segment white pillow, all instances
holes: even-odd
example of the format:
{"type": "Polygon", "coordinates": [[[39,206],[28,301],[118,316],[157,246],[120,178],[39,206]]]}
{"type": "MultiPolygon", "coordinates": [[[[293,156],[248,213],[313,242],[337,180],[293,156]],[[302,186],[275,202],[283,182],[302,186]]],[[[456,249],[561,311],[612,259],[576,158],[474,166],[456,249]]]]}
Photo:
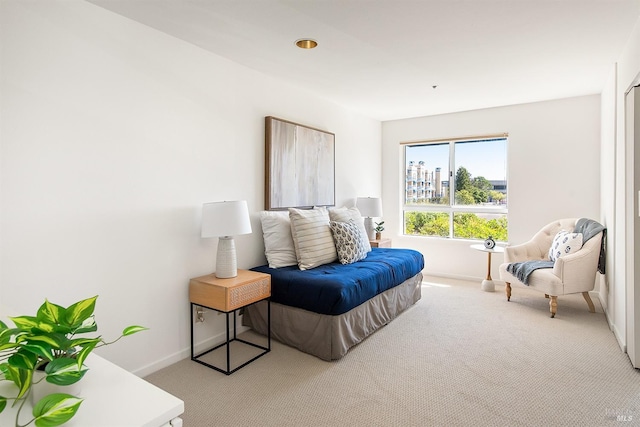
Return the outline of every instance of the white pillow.
{"type": "Polygon", "coordinates": [[[365,258],[367,255],[367,251],[362,242],[361,233],[358,226],[351,220],[347,222],[330,221],[330,225],[336,245],[338,259],[341,264],[350,264],[365,258]]]}
{"type": "Polygon", "coordinates": [[[572,253],[574,253],[581,249],[583,242],[583,235],[580,233],[570,233],[564,230],[560,230],[554,238],[548,254],[550,260],[555,262],[557,259],[572,253]]]}
{"type": "Polygon", "coordinates": [[[260,216],[265,248],[265,254],[270,268],[277,268],[294,265],[297,265],[297,260],[294,243],[291,232],[291,224],[288,211],[261,211],[260,216]]]}
{"type": "Polygon", "coordinates": [[[360,238],[367,252],[371,252],[371,247],[366,229],[364,225],[364,219],[361,215],[360,211],[355,207],[347,208],[346,206],[341,208],[329,208],[329,216],[331,221],[344,222],[349,222],[349,220],[353,220],[354,224],[357,226],[361,233],[360,238]]]}
{"type": "Polygon", "coordinates": [[[291,228],[298,265],[301,270],[311,269],[318,266],[336,261],[337,257],[336,249],[329,224],[329,216],[325,207],[306,210],[293,208],[289,208],[289,214],[291,222],[291,228]]]}

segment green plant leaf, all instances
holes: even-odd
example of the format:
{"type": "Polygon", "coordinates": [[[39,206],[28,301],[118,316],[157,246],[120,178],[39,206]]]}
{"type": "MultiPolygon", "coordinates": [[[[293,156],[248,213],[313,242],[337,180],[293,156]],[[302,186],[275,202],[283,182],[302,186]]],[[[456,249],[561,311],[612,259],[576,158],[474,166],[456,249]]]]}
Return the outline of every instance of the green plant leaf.
{"type": "Polygon", "coordinates": [[[51,326],[51,330],[50,333],[56,333],[62,335],[70,334],[74,331],[70,326],[61,324],[47,324],[51,326]]]}
{"type": "Polygon", "coordinates": [[[20,316],[16,317],[9,317],[13,322],[17,328],[25,330],[29,330],[37,327],[39,322],[37,318],[32,316],[20,316]]]}
{"type": "Polygon", "coordinates": [[[56,393],[44,397],[34,406],[32,413],[35,418],[35,425],[38,427],[56,427],[68,421],[75,415],[83,400],[67,394],[61,393],[56,393]]]}
{"type": "Polygon", "coordinates": [[[123,336],[128,336],[133,334],[144,330],[150,329],[142,326],[133,325],[125,328],[122,333],[123,336]]]}
{"type": "Polygon", "coordinates": [[[78,366],[76,359],[70,358],[58,358],[48,363],[45,368],[46,377],[46,381],[50,383],[64,386],[73,384],[79,381],[89,369],[82,365],[78,366]]]}
{"type": "Polygon", "coordinates": [[[39,309],[37,313],[37,318],[53,324],[59,324],[64,323],[65,319],[66,312],[65,308],[55,304],[51,303],[47,300],[46,300],[39,309]]]}
{"type": "Polygon", "coordinates": [[[93,313],[95,309],[95,303],[98,296],[97,296],[79,301],[73,304],[66,309],[66,323],[74,329],[80,327],[84,321],[90,317],[93,313]]]}
{"type": "Polygon", "coordinates": [[[81,325],[75,330],[75,333],[81,333],[94,332],[98,329],[94,316],[90,316],[89,318],[85,319],[81,325]]]}
{"type": "Polygon", "coordinates": [[[7,400],[4,396],[0,396],[0,413],[3,412],[7,405],[7,400]]]}
{"type": "Polygon", "coordinates": [[[17,368],[29,370],[33,370],[38,360],[38,356],[28,351],[23,351],[20,349],[9,357],[7,360],[10,365],[17,368]]]}
{"type": "Polygon", "coordinates": [[[47,360],[52,360],[54,357],[51,347],[48,345],[37,342],[33,344],[26,344],[22,346],[22,350],[28,351],[47,360]]]}
{"type": "Polygon", "coordinates": [[[4,366],[6,366],[9,378],[9,379],[15,383],[19,390],[18,394],[14,403],[14,407],[20,400],[27,392],[31,386],[32,378],[33,371],[17,368],[8,364],[4,366]]]}
{"type": "Polygon", "coordinates": [[[71,340],[69,340],[69,346],[72,347],[83,347],[90,344],[96,344],[103,340],[102,339],[101,337],[96,337],[92,338],[78,338],[71,340]]]}
{"type": "Polygon", "coordinates": [[[26,338],[29,344],[41,345],[45,344],[52,348],[57,349],[61,347],[61,343],[55,339],[55,335],[31,335],[26,338]]]}
{"type": "Polygon", "coordinates": [[[10,328],[0,328],[0,341],[1,343],[5,343],[9,342],[14,334],[10,328]]]}
{"type": "Polygon", "coordinates": [[[0,351],[2,351],[15,348],[20,346],[19,344],[13,343],[2,343],[4,344],[0,344],[0,351]]]}
{"type": "Polygon", "coordinates": [[[4,377],[4,379],[9,381],[13,381],[9,367],[9,364],[6,362],[4,362],[0,364],[0,371],[4,377]]]}
{"type": "Polygon", "coordinates": [[[38,330],[46,332],[54,332],[55,325],[45,320],[39,319],[37,317],[29,316],[19,316],[17,317],[10,317],[20,332],[31,332],[35,330],[38,330]]]}
{"type": "Polygon", "coordinates": [[[76,362],[79,370],[81,368],[86,358],[101,340],[100,338],[96,338],[89,340],[84,340],[85,342],[78,344],[83,347],[77,352],[76,357],[76,362]]]}

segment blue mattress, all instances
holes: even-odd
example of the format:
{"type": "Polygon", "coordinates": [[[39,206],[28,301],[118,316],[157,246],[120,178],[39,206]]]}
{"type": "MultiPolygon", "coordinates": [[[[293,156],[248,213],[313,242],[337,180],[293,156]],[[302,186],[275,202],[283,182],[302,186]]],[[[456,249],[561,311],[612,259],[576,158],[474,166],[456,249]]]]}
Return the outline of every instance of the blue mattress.
{"type": "Polygon", "coordinates": [[[321,314],[334,315],[343,314],[375,296],[402,283],[422,271],[424,264],[423,254],[414,250],[391,248],[372,248],[365,259],[352,264],[343,265],[337,262],[320,266],[309,270],[301,270],[296,266],[284,267],[276,269],[270,268],[266,265],[253,268],[252,270],[271,274],[272,301],[285,305],[296,307],[321,314]]]}

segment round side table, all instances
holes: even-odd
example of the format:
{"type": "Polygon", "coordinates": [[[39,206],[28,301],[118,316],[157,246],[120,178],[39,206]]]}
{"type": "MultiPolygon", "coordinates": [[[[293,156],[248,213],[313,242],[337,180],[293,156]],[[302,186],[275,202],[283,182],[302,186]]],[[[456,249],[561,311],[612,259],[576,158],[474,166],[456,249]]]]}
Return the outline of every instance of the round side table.
{"type": "Polygon", "coordinates": [[[487,271],[487,275],[486,279],[482,281],[481,290],[488,292],[495,292],[495,285],[491,277],[491,257],[492,253],[503,253],[505,248],[500,246],[496,246],[492,249],[489,249],[484,246],[484,244],[473,244],[469,246],[473,249],[485,252],[488,254],[487,271]]]}

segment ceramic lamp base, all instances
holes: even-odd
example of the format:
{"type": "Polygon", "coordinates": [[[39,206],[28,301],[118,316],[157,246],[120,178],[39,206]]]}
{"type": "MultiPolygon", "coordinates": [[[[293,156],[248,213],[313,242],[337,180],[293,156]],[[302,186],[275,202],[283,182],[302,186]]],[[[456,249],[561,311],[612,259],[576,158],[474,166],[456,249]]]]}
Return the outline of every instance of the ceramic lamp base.
{"type": "Polygon", "coordinates": [[[227,236],[219,237],[216,261],[216,269],[215,276],[219,278],[231,278],[237,276],[237,262],[235,245],[233,237],[227,236]]]}
{"type": "Polygon", "coordinates": [[[375,238],[375,228],[373,224],[373,220],[371,217],[368,217],[364,218],[364,223],[366,231],[368,235],[369,240],[374,240],[375,238]]]}

